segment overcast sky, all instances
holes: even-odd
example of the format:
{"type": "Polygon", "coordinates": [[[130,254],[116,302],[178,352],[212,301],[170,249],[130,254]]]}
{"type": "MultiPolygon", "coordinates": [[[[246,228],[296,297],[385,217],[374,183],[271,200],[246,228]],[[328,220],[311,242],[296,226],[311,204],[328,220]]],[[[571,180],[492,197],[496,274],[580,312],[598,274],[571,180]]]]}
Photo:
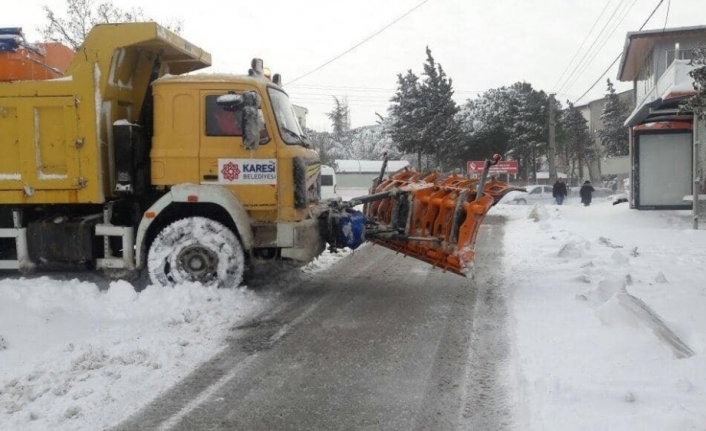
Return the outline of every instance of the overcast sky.
{"type": "MultiPolygon", "coordinates": [[[[265,2],[239,0],[169,1],[113,0],[114,4],[127,10],[140,4],[147,14],[161,23],[180,18],[184,23],[183,37],[212,53],[213,65],[210,71],[245,73],[253,56],[263,58],[266,66],[281,74],[294,103],[309,108],[308,126],[318,130],[330,130],[325,113],[333,108],[333,96],[347,97],[354,127],[376,123],[376,112],[386,116],[389,98],[394,94],[397,74],[410,69],[421,76],[427,44],[452,81],[458,103],[491,89],[526,80],[536,89],[557,93],[557,99],[574,101],[592,85],[623,49],[626,33],[638,30],[659,1],[655,0],[358,0],[349,2],[325,0],[272,0],[265,2]],[[379,34],[327,66],[291,84],[287,83],[317,68],[380,30],[420,4],[418,8],[379,34]],[[582,58],[583,62],[565,86],[566,78],[582,58]]],[[[39,39],[37,27],[44,23],[43,4],[58,12],[66,9],[64,0],[28,0],[8,2],[0,17],[0,27],[22,26],[31,42],[39,39]]],[[[665,0],[645,29],[699,25],[706,25],[706,0],[665,0]]],[[[602,97],[605,91],[604,78],[579,104],[602,97]]],[[[615,82],[617,63],[606,76],[615,82]]],[[[631,89],[631,83],[620,83],[618,90],[631,89]]]]}

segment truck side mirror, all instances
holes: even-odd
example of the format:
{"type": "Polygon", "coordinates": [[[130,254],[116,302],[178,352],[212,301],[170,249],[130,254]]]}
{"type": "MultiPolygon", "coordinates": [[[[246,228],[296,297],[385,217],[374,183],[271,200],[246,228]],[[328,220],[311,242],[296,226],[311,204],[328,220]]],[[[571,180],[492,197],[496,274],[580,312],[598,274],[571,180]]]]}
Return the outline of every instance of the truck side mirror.
{"type": "Polygon", "coordinates": [[[242,109],[245,101],[243,95],[237,94],[233,91],[229,91],[228,94],[222,95],[217,98],[216,102],[223,110],[227,111],[234,112],[238,111],[242,109]]]}
{"type": "Polygon", "coordinates": [[[256,92],[252,91],[243,93],[244,105],[242,119],[242,130],[243,144],[247,149],[254,150],[258,148],[260,141],[260,123],[258,114],[258,110],[260,106],[260,97],[256,92]]]}
{"type": "Polygon", "coordinates": [[[258,109],[260,106],[260,97],[255,91],[249,91],[239,94],[229,90],[229,93],[218,97],[216,103],[225,110],[235,112],[242,111],[242,122],[241,126],[243,143],[244,147],[250,150],[257,150],[260,140],[260,127],[258,113],[258,109]]]}

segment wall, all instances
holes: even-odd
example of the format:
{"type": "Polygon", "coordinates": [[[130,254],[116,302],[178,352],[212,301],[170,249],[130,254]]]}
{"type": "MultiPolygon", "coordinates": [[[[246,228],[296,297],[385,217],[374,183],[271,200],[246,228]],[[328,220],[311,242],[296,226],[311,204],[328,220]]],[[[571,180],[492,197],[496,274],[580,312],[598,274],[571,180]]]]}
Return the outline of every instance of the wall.
{"type": "Polygon", "coordinates": [[[654,65],[656,73],[655,82],[663,75],[668,67],[667,60],[668,51],[673,51],[677,42],[680,44],[680,51],[690,51],[698,47],[706,42],[706,34],[704,37],[699,40],[684,40],[674,39],[667,41],[662,41],[655,44],[653,48],[655,64],[654,65]]]}
{"type": "MultiPolygon", "coordinates": [[[[621,178],[628,177],[630,169],[629,157],[620,158],[613,162],[606,162],[605,156],[605,149],[598,136],[597,132],[603,129],[603,124],[601,117],[607,102],[605,98],[590,101],[588,104],[577,107],[587,121],[587,125],[592,139],[593,145],[598,149],[599,159],[587,164],[581,177],[588,178],[595,183],[599,183],[602,176],[611,175],[617,175],[621,178]],[[604,172],[604,166],[609,170],[604,172]]],[[[634,90],[628,90],[617,94],[619,100],[629,108],[628,112],[632,111],[634,104],[634,90]]],[[[626,128],[626,136],[629,130],[626,128]]]]}
{"type": "Polygon", "coordinates": [[[337,182],[338,188],[369,188],[372,184],[373,179],[379,178],[379,174],[369,173],[337,173],[337,182]]]}
{"type": "Polygon", "coordinates": [[[293,109],[302,129],[302,130],[306,128],[306,117],[308,113],[308,109],[297,105],[293,105],[293,109]]]}

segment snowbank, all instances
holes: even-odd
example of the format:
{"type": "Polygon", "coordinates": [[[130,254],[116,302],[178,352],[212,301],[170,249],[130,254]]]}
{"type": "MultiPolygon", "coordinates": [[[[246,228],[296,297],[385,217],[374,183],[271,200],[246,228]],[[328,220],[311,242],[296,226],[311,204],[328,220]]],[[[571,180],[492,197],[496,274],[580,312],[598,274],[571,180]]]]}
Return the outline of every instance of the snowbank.
{"type": "Polygon", "coordinates": [[[0,429],[99,429],[117,422],[134,412],[161,391],[172,385],[187,374],[198,364],[217,352],[230,328],[239,320],[263,307],[267,302],[244,289],[217,289],[188,284],[167,288],[151,286],[137,294],[128,282],[112,282],[108,291],[100,291],[95,284],[78,281],[57,281],[46,278],[36,279],[0,280],[0,332],[4,347],[0,352],[0,429]]]}

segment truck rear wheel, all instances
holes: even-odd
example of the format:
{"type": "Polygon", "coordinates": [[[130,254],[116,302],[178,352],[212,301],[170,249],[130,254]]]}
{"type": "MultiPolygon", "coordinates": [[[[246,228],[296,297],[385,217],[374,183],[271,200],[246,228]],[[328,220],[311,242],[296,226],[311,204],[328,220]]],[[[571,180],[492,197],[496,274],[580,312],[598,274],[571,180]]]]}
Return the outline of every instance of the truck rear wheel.
{"type": "Polygon", "coordinates": [[[237,287],[241,283],[245,267],[245,262],[243,249],[237,237],[229,228],[218,222],[204,217],[189,217],[172,223],[164,228],[153,241],[148,252],[147,262],[151,280],[156,285],[171,286],[186,282],[198,282],[206,286],[237,287]]]}

